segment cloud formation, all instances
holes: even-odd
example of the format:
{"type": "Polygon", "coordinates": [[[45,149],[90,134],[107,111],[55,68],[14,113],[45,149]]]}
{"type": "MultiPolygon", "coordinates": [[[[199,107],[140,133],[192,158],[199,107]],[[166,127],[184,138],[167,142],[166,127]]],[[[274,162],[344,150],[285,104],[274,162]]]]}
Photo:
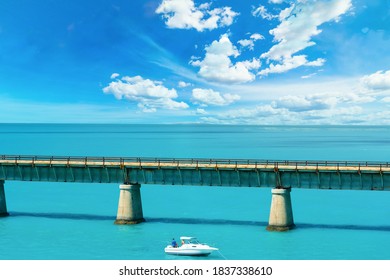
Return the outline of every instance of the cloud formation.
{"type": "MultiPolygon", "coordinates": [[[[153,81],[149,79],[145,79],[140,76],[128,77],[130,76],[125,76],[120,79],[111,82],[107,87],[103,88],[103,92],[107,94],[113,94],[118,100],[125,99],[131,101],[137,102],[137,106],[144,112],[154,112],[159,108],[171,110],[180,109],[185,109],[189,107],[185,102],[179,102],[172,100],[178,97],[178,95],[175,89],[168,89],[159,81],[153,81]]],[[[117,78],[119,76],[114,73],[111,77],[117,78]]]]}
{"type": "Polygon", "coordinates": [[[195,112],[196,114],[201,115],[207,115],[207,111],[205,109],[201,108],[197,108],[195,112]]]}
{"type": "Polygon", "coordinates": [[[280,24],[275,28],[269,31],[274,37],[274,41],[277,42],[270,50],[262,55],[263,58],[280,61],[286,58],[291,58],[292,55],[308,47],[315,45],[311,38],[321,33],[321,30],[317,28],[324,23],[331,21],[338,21],[340,17],[352,7],[351,0],[332,0],[330,1],[303,1],[293,5],[289,8],[287,8],[280,13],[284,14],[280,24]],[[286,11],[288,11],[288,15],[285,15],[286,11]]]}
{"type": "Polygon", "coordinates": [[[252,15],[256,17],[260,17],[267,20],[271,20],[275,18],[278,18],[278,15],[274,15],[269,13],[266,8],[262,5],[261,5],[257,7],[258,8],[252,7],[252,15]]]}
{"type": "Polygon", "coordinates": [[[192,85],[193,84],[182,81],[179,81],[178,86],[180,87],[178,88],[183,88],[188,87],[192,85]]]}
{"type": "MultiPolygon", "coordinates": [[[[293,84],[289,86],[281,85],[272,88],[275,97],[270,99],[249,99],[253,105],[246,105],[229,109],[223,112],[209,110],[207,116],[200,116],[200,120],[205,123],[222,124],[265,124],[269,125],[304,124],[321,125],[330,124],[388,124],[390,117],[390,112],[389,107],[390,97],[381,91],[370,94],[360,91],[360,88],[356,86],[359,80],[368,80],[383,88],[384,70],[373,74],[380,74],[380,79],[371,79],[371,77],[378,77],[370,75],[358,78],[322,83],[308,87],[303,85],[297,87],[293,84]],[[286,90],[291,93],[286,94],[286,90]]],[[[241,104],[246,104],[246,98],[243,94],[241,104]]],[[[263,88],[259,87],[260,92],[268,91],[271,89],[263,88]]],[[[241,92],[245,91],[245,87],[240,86],[241,92]]]]}
{"type": "Polygon", "coordinates": [[[220,106],[225,106],[230,104],[240,99],[240,96],[235,94],[221,94],[218,92],[211,89],[207,89],[195,88],[192,92],[192,99],[195,104],[199,104],[203,106],[211,105],[220,106]]]}
{"type": "Polygon", "coordinates": [[[338,101],[336,97],[332,96],[315,95],[305,96],[298,96],[288,95],[282,97],[277,100],[272,102],[273,108],[284,108],[290,111],[299,112],[315,110],[322,110],[329,109],[335,106],[338,101]]]}
{"type": "Polygon", "coordinates": [[[250,49],[250,50],[254,50],[254,43],[255,41],[264,39],[264,36],[260,35],[262,34],[255,33],[251,35],[249,39],[243,39],[238,41],[239,44],[244,48],[246,47],[250,49]]]}
{"type": "MultiPolygon", "coordinates": [[[[351,0],[332,0],[330,1],[303,1],[291,4],[291,6],[281,11],[279,15],[280,24],[275,28],[268,31],[274,37],[273,41],[276,42],[269,50],[261,55],[261,58],[271,61],[277,61],[278,64],[271,63],[269,67],[259,72],[259,75],[266,75],[270,73],[282,73],[301,66],[322,66],[326,59],[319,58],[313,61],[308,61],[306,55],[293,55],[316,44],[311,38],[323,32],[318,27],[324,23],[333,21],[338,22],[341,15],[345,14],[352,6],[351,0]]],[[[269,17],[266,13],[265,9],[260,6],[257,10],[257,14],[269,17]]]]}
{"type": "Polygon", "coordinates": [[[390,103],[390,97],[386,97],[381,100],[381,101],[386,103],[390,103]]]}
{"type": "Polygon", "coordinates": [[[189,29],[193,28],[200,32],[207,30],[212,30],[220,27],[232,25],[234,19],[238,14],[231,9],[231,7],[226,7],[210,9],[211,3],[206,3],[196,6],[193,0],[164,0],[155,11],[158,14],[162,14],[162,15],[168,28],[189,29]]]}
{"type": "MultiPolygon", "coordinates": [[[[198,75],[208,81],[228,84],[252,82],[256,79],[256,74],[260,76],[276,73],[284,73],[302,66],[317,67],[323,66],[326,60],[322,58],[309,59],[308,55],[299,53],[305,49],[316,44],[312,38],[323,31],[318,27],[327,22],[338,22],[341,16],[347,12],[352,6],[351,0],[288,1],[274,0],[269,2],[275,4],[285,3],[289,6],[281,10],[277,7],[278,14],[269,13],[264,5],[252,6],[252,15],[268,20],[281,21],[278,25],[269,31],[274,43],[268,50],[257,57],[250,59],[239,61],[235,58],[241,55],[241,51],[254,49],[255,42],[265,38],[261,34],[255,33],[248,38],[242,39],[237,42],[240,47],[240,51],[232,44],[227,34],[221,35],[219,40],[214,40],[210,45],[205,47],[206,54],[203,60],[196,59],[189,63],[194,66],[200,67],[198,75]],[[263,69],[257,71],[262,65],[261,60],[265,60],[263,69]]],[[[229,7],[211,9],[211,3],[196,5],[193,0],[163,0],[155,12],[162,14],[168,27],[186,29],[194,28],[199,31],[210,30],[223,26],[231,25],[238,14],[229,7]]]]}
{"type": "MultiPolygon", "coordinates": [[[[367,115],[363,115],[364,109],[358,106],[342,107],[333,107],[321,110],[295,111],[289,110],[285,108],[276,108],[269,104],[267,105],[260,105],[250,108],[243,108],[215,114],[200,118],[202,122],[213,124],[230,124],[277,125],[300,125],[333,124],[339,124],[352,123],[359,124],[367,121],[367,115]]],[[[370,118],[377,119],[375,115],[370,115],[370,118]]],[[[389,119],[387,116],[386,121],[389,119]]]]}
{"type": "Polygon", "coordinates": [[[282,73],[297,68],[301,66],[306,66],[317,67],[321,66],[325,63],[325,59],[319,58],[317,60],[313,61],[308,61],[306,57],[306,55],[297,55],[292,57],[284,58],[284,59],[281,64],[275,64],[271,63],[268,68],[262,70],[258,72],[258,75],[267,75],[271,73],[282,73]]]}
{"type": "Polygon", "coordinates": [[[259,68],[261,64],[259,60],[254,58],[252,61],[244,61],[233,63],[229,57],[236,58],[240,55],[240,53],[230,40],[227,34],[223,34],[218,41],[216,40],[210,45],[205,48],[206,53],[203,60],[193,60],[189,63],[194,66],[200,67],[198,75],[209,81],[223,83],[243,83],[255,80],[255,76],[251,71],[259,68]]]}
{"type": "Polygon", "coordinates": [[[363,86],[368,89],[371,90],[377,91],[378,90],[389,90],[390,88],[390,70],[386,71],[377,71],[376,73],[362,77],[360,81],[363,86]]]}

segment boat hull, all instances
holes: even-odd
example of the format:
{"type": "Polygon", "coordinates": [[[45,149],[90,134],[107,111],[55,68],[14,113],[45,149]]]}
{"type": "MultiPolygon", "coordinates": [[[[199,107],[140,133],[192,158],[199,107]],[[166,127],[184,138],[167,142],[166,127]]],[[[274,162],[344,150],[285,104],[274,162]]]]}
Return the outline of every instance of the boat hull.
{"type": "Polygon", "coordinates": [[[171,247],[173,246],[169,246],[165,248],[165,253],[168,254],[173,255],[192,256],[207,256],[211,254],[214,250],[215,251],[219,249],[211,247],[205,248],[182,248],[183,246],[177,248],[171,247]]]}

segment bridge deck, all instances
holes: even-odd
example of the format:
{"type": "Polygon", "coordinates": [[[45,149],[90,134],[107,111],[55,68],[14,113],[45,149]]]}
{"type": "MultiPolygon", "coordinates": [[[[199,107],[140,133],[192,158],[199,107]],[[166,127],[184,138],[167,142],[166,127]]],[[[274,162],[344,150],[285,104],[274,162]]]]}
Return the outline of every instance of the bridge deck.
{"type": "Polygon", "coordinates": [[[204,159],[175,159],[153,158],[69,157],[21,156],[14,156],[2,155],[0,159],[0,180],[47,181],[80,182],[94,182],[109,183],[113,182],[126,183],[160,184],[197,185],[270,187],[280,186],[304,188],[351,189],[371,189],[390,190],[390,164],[381,162],[352,162],[330,161],[280,161],[246,160],[204,159]]]}
{"type": "Polygon", "coordinates": [[[126,167],[137,168],[142,167],[161,168],[165,167],[196,168],[241,169],[272,169],[287,170],[328,171],[357,171],[390,172],[390,164],[387,162],[364,162],[342,161],[284,161],[244,160],[202,159],[177,159],[155,158],[127,158],[117,157],[113,158],[103,157],[64,157],[10,156],[0,156],[0,165],[46,165],[51,166],[55,165],[64,166],[86,166],[109,167],[126,167]]]}

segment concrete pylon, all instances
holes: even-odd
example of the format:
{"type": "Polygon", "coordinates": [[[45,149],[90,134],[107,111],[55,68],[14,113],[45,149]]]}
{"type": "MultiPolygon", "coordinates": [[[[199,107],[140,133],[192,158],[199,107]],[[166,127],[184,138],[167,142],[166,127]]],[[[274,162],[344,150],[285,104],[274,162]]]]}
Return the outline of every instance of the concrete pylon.
{"type": "Polygon", "coordinates": [[[145,221],[143,217],[142,205],[140,189],[141,185],[139,184],[129,185],[131,184],[123,184],[119,186],[120,190],[120,193],[118,207],[117,217],[114,224],[135,224],[140,223],[145,221]]]}
{"type": "Polygon", "coordinates": [[[295,227],[293,219],[293,215],[292,208],[290,192],[291,192],[291,188],[279,188],[281,187],[272,189],[272,198],[270,214],[269,219],[269,223],[266,230],[273,231],[287,231],[295,227]]]}
{"type": "Polygon", "coordinates": [[[4,188],[4,181],[2,180],[0,180],[0,217],[8,216],[9,214],[8,215],[6,204],[6,200],[4,188]]]}

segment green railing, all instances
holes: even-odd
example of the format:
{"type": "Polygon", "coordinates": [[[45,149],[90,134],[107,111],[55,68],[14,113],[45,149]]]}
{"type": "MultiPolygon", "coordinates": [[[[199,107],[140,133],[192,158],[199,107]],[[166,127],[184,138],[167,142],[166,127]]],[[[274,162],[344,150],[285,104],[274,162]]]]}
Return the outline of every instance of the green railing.
{"type": "Polygon", "coordinates": [[[260,160],[250,159],[246,160],[242,159],[223,159],[187,158],[163,158],[141,157],[93,157],[71,156],[39,156],[17,155],[1,155],[0,160],[7,161],[14,161],[16,165],[20,161],[30,161],[33,163],[37,161],[62,161],[66,162],[77,161],[81,161],[86,163],[99,161],[103,163],[122,163],[126,162],[141,163],[156,163],[157,166],[161,163],[182,164],[214,164],[218,165],[223,164],[246,165],[267,165],[276,166],[280,165],[289,166],[311,166],[356,167],[390,167],[389,162],[353,161],[315,161],[293,160],[260,160]]]}

